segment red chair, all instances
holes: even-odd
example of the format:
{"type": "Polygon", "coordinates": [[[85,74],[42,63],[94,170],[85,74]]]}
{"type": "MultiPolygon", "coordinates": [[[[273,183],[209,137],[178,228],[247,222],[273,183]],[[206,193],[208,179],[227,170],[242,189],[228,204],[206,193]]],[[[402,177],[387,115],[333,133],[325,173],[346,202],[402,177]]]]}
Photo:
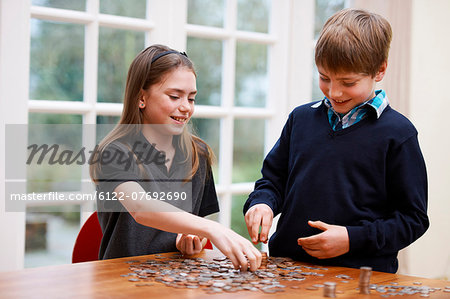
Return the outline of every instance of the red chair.
{"type": "Polygon", "coordinates": [[[72,255],[72,263],[86,262],[98,260],[98,257],[100,245],[103,234],[97,216],[97,212],[94,212],[87,220],[83,225],[76,239],[72,255]]]}
{"type": "Polygon", "coordinates": [[[204,245],[204,249],[208,249],[212,250],[213,248],[212,244],[208,238],[207,241],[207,242],[205,246],[204,245]]]}
{"type": "MultiPolygon", "coordinates": [[[[101,241],[103,234],[97,216],[97,212],[94,212],[87,220],[83,225],[76,239],[72,255],[72,263],[86,262],[98,260],[98,255],[101,241]]],[[[214,249],[211,243],[208,239],[204,249],[214,249]]]]}

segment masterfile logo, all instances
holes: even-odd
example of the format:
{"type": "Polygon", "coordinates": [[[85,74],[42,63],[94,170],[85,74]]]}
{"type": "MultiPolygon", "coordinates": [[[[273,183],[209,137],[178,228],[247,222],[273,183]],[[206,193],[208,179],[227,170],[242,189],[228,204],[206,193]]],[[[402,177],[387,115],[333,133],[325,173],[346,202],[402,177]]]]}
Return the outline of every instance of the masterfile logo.
{"type": "MultiPolygon", "coordinates": [[[[6,184],[5,211],[25,211],[27,203],[31,202],[53,205],[65,200],[82,204],[88,202],[95,202],[87,206],[92,210],[103,208],[120,212],[125,211],[120,203],[126,200],[145,202],[156,201],[164,201],[187,211],[192,210],[192,181],[188,179],[193,164],[185,159],[172,162],[170,172],[166,169],[166,162],[170,162],[164,151],[158,150],[158,144],[146,139],[141,132],[143,125],[123,125],[122,131],[133,132],[126,134],[102,147],[102,141],[114,126],[108,125],[36,124],[38,125],[11,124],[6,125],[5,144],[6,163],[5,172],[6,184]],[[128,194],[115,192],[114,181],[119,182],[133,181],[139,183],[145,191],[128,194]],[[98,170],[95,184],[90,176],[93,166],[98,170]],[[108,190],[109,183],[113,188],[108,190]]],[[[151,130],[165,130],[164,125],[151,125],[151,130]]]]}

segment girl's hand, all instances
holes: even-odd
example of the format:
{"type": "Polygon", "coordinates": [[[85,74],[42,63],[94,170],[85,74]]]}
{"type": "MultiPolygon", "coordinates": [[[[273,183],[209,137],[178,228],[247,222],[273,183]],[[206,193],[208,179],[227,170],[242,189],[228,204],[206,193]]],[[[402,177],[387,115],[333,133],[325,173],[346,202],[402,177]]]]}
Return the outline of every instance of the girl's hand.
{"type": "Polygon", "coordinates": [[[176,240],[176,248],[184,255],[192,255],[200,253],[203,249],[206,243],[206,237],[201,240],[199,236],[194,235],[190,234],[178,234],[176,240]]]}
{"type": "Polygon", "coordinates": [[[250,237],[253,243],[256,244],[260,242],[267,243],[269,231],[271,227],[273,218],[273,211],[268,205],[264,204],[256,204],[247,211],[245,215],[245,220],[250,237]],[[261,232],[259,236],[259,229],[261,226],[261,232]]]}
{"type": "Polygon", "coordinates": [[[311,256],[321,259],[331,258],[345,254],[349,251],[349,239],[347,230],[345,226],[331,225],[327,224],[321,221],[308,221],[308,224],[323,231],[324,232],[308,237],[298,239],[298,244],[311,256]]]}
{"type": "Polygon", "coordinates": [[[223,226],[218,223],[214,222],[215,223],[210,229],[210,234],[208,237],[215,246],[225,255],[230,259],[236,269],[239,269],[246,272],[249,267],[251,271],[256,271],[261,265],[262,256],[259,250],[254,247],[250,241],[244,238],[232,230],[223,226]]]}

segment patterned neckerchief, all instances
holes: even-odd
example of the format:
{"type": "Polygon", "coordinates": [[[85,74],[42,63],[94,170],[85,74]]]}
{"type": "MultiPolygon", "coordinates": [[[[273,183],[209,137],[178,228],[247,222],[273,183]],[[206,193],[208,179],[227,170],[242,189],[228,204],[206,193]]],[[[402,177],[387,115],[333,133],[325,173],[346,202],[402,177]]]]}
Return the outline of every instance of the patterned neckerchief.
{"type": "Polygon", "coordinates": [[[378,119],[384,110],[389,104],[388,99],[384,90],[375,90],[375,97],[357,106],[350,111],[344,115],[337,113],[333,108],[329,99],[324,97],[323,101],[319,102],[312,106],[314,108],[318,108],[323,102],[328,108],[328,119],[333,131],[338,131],[344,129],[353,125],[357,123],[366,117],[367,113],[370,109],[374,109],[378,119]]]}

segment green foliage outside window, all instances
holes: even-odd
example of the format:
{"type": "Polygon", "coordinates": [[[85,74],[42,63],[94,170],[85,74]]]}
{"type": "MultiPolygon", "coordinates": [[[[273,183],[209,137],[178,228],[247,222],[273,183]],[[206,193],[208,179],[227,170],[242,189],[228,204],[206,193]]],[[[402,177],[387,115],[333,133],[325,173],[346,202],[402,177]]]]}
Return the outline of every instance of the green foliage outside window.
{"type": "Polygon", "coordinates": [[[127,1],[119,0],[100,0],[100,13],[130,17],[139,18],[145,18],[146,14],[146,0],[125,0],[127,1]]]}
{"type": "Polygon", "coordinates": [[[101,27],[99,31],[98,71],[98,102],[105,102],[122,103],[124,94],[127,74],[129,66],[136,55],[145,48],[145,36],[143,32],[137,32],[126,30],[122,30],[111,28],[101,27]]]}
{"type": "Polygon", "coordinates": [[[86,9],[86,0],[75,0],[77,1],[71,0],[32,0],[30,4],[38,6],[43,6],[55,8],[66,9],[74,10],[83,11],[86,9]]]}
{"type": "Polygon", "coordinates": [[[31,24],[30,78],[30,98],[36,100],[83,101],[84,54],[84,27],[83,25],[37,20],[32,19],[31,24]]]}
{"type": "Polygon", "coordinates": [[[187,20],[189,24],[218,27],[224,27],[225,9],[225,0],[188,0],[188,13],[187,20]]]}

